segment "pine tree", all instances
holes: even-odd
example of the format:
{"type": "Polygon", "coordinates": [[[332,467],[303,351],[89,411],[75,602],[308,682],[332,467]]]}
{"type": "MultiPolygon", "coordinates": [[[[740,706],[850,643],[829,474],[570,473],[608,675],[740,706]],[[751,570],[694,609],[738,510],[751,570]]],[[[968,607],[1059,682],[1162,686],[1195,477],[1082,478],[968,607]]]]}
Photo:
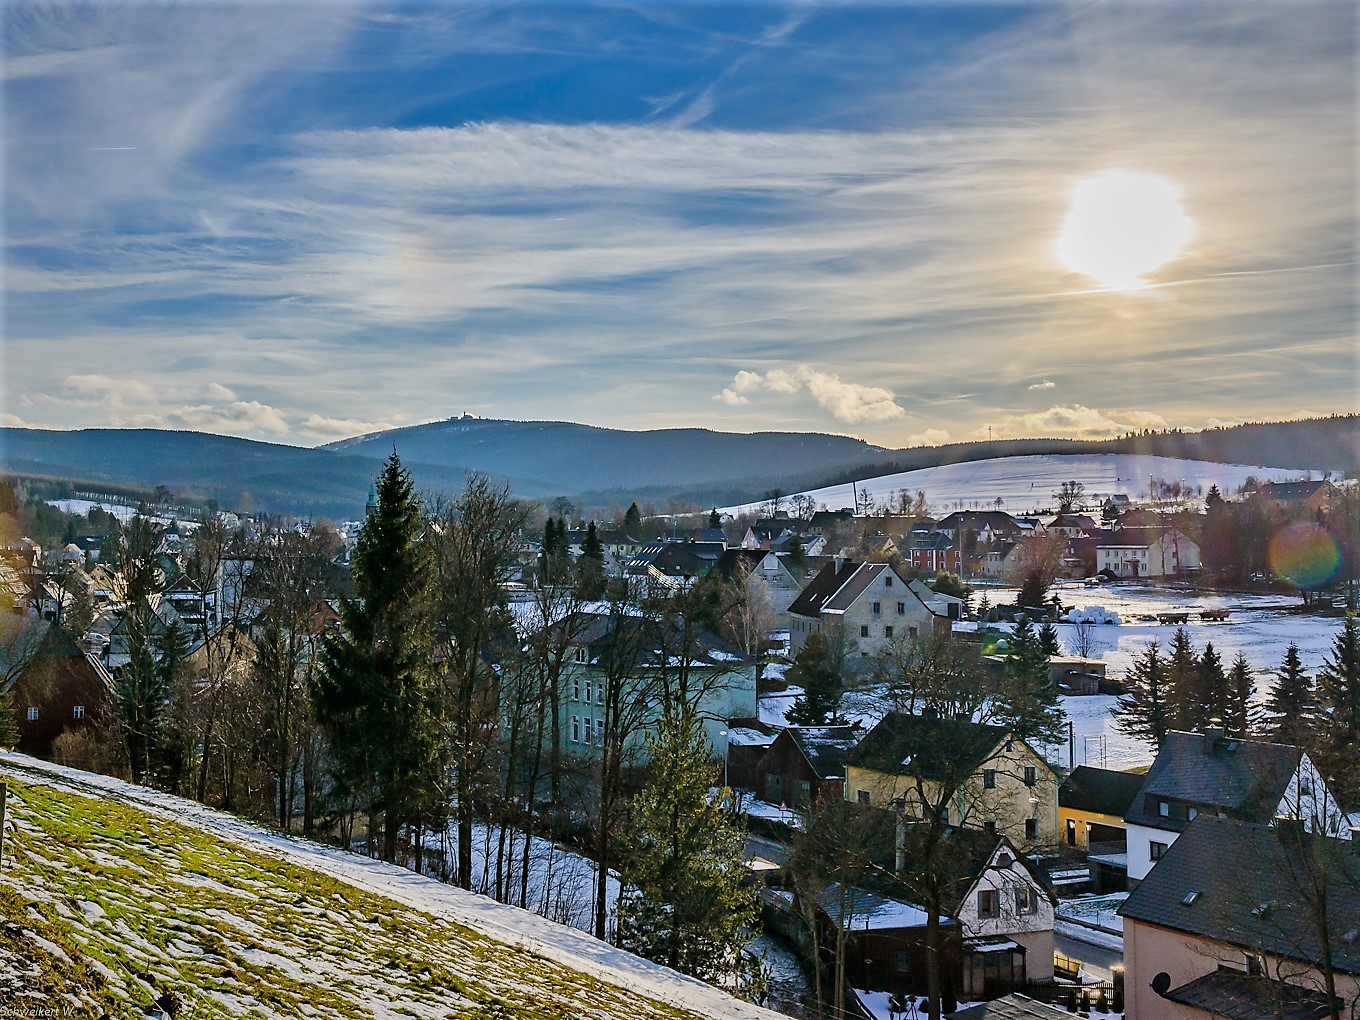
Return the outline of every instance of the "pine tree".
{"type": "Polygon", "coordinates": [[[407,472],[394,452],[385,463],[376,486],[377,506],[361,530],[351,560],[356,599],[341,603],[342,632],[326,636],[310,687],[319,722],[329,739],[341,787],[369,812],[372,838],[380,835],[383,860],[396,861],[399,832],[429,812],[440,812],[446,772],[442,699],[431,668],[431,570],[422,509],[407,472]]]}
{"type": "Polygon", "coordinates": [[[634,500],[630,505],[625,514],[623,526],[625,533],[629,536],[635,538],[641,537],[641,530],[642,518],[637,504],[634,500]]]}
{"type": "Polygon", "coordinates": [[[1326,712],[1322,727],[1324,766],[1329,775],[1334,776],[1335,793],[1348,810],[1360,810],[1360,620],[1348,615],[1335,639],[1332,655],[1326,659],[1319,675],[1320,700],[1326,712]]]}
{"type": "Polygon", "coordinates": [[[1220,657],[1210,641],[1200,658],[1198,669],[1198,678],[1196,689],[1201,700],[1198,710],[1204,726],[1216,718],[1222,722],[1226,722],[1229,704],[1231,700],[1227,676],[1224,671],[1220,657]]]}
{"type": "Polygon", "coordinates": [[[1171,727],[1171,710],[1168,700],[1169,692],[1165,661],[1161,656],[1157,642],[1151,641],[1141,656],[1135,660],[1127,678],[1129,693],[1121,697],[1115,708],[1116,725],[1126,733],[1160,750],[1171,727]]]}
{"type": "Polygon", "coordinates": [[[1021,615],[1018,619],[1007,648],[1001,701],[1003,705],[1018,706],[1014,712],[1007,712],[1005,721],[1017,736],[1052,744],[1059,739],[1063,717],[1058,688],[1039,637],[1026,615],[1021,615]]]}
{"type": "Polygon", "coordinates": [[[1234,661],[1228,675],[1228,693],[1229,699],[1222,717],[1229,734],[1239,738],[1248,738],[1255,728],[1252,707],[1252,699],[1254,691],[1254,682],[1249,665],[1243,653],[1239,652],[1234,661]]]}
{"type": "Polygon", "coordinates": [[[125,608],[121,622],[128,659],[115,673],[114,702],[133,780],[138,783],[149,781],[159,774],[165,735],[165,709],[168,693],[165,675],[158,662],[155,641],[161,622],[155,611],[156,600],[164,585],[164,575],[156,554],[158,536],[148,520],[138,514],[119,532],[117,556],[120,567],[118,596],[125,608]]]}
{"type": "Polygon", "coordinates": [[[1041,570],[1033,570],[1023,578],[1015,603],[1020,608],[1038,608],[1043,607],[1048,593],[1049,583],[1041,570]]]}
{"type": "Polygon", "coordinates": [[[1172,727],[1184,731],[1192,731],[1203,726],[1207,720],[1201,721],[1199,717],[1201,702],[1197,689],[1199,684],[1199,657],[1185,629],[1179,627],[1173,636],[1166,665],[1167,695],[1172,727]]]}
{"type": "Polygon", "coordinates": [[[832,654],[832,650],[822,633],[814,632],[809,635],[787,675],[788,683],[803,688],[803,694],[796,698],[787,715],[789,722],[795,725],[806,726],[824,725],[838,709],[843,689],[843,681],[832,654]]]}
{"type": "Polygon", "coordinates": [[[649,738],[650,765],[648,779],[633,801],[620,859],[622,891],[618,903],[618,944],[643,957],[702,980],[717,981],[735,974],[747,936],[742,930],[755,919],[755,893],[745,882],[746,834],[739,817],[724,807],[724,797],[713,792],[720,775],[698,719],[688,710],[664,715],[654,736],[649,738]]]}
{"type": "Polygon", "coordinates": [[[716,508],[711,510],[708,521],[708,529],[721,529],[721,518],[716,508]]]}
{"type": "Polygon", "coordinates": [[[592,519],[588,524],[586,536],[582,545],[582,556],[603,564],[605,556],[604,549],[598,535],[598,531],[595,523],[592,519]]]}
{"type": "Polygon", "coordinates": [[[1046,657],[1051,657],[1061,655],[1061,648],[1055,626],[1049,621],[1045,621],[1038,633],[1038,639],[1042,650],[1046,657]]]}
{"type": "Polygon", "coordinates": [[[1317,694],[1313,680],[1303,670],[1297,645],[1290,642],[1266,703],[1266,709],[1272,715],[1265,729],[1270,739],[1278,743],[1304,746],[1312,743],[1314,730],[1318,723],[1318,709],[1317,694]]]}

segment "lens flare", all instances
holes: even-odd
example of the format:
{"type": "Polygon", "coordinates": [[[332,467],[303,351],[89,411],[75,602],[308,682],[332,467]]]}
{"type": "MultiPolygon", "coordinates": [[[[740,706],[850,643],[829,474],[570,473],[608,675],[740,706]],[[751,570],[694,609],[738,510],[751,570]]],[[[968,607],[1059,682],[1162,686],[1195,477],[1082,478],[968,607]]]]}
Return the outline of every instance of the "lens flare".
{"type": "Polygon", "coordinates": [[[1310,522],[1300,522],[1285,526],[1273,536],[1269,544],[1268,556],[1271,569],[1280,578],[1300,589],[1315,589],[1328,584],[1337,574],[1340,564],[1340,553],[1334,537],[1321,526],[1310,522]]]}

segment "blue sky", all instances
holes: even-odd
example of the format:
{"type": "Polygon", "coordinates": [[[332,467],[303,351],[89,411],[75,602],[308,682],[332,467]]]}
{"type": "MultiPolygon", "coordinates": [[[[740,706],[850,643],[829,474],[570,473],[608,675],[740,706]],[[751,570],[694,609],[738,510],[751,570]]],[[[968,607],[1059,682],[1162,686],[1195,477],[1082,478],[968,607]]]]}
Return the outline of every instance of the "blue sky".
{"type": "Polygon", "coordinates": [[[9,4],[4,5],[5,299],[2,424],[62,428],[116,425],[198,429],[303,445],[468,412],[492,417],[569,420],[632,429],[680,426],[842,432],[893,447],[997,435],[1105,436],[1141,427],[1186,427],[1357,409],[1355,15],[1350,4],[520,4],[9,4]],[[1077,184],[1112,168],[1159,176],[1173,186],[1192,225],[1191,240],[1138,291],[1112,291],[1058,261],[1055,242],[1077,184]]]}

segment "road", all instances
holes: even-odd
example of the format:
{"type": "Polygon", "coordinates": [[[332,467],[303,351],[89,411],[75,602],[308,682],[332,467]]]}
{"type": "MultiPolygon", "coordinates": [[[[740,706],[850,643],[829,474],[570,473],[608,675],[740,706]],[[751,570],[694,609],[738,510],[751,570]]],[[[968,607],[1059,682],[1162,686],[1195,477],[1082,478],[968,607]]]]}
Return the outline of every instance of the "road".
{"type": "Polygon", "coordinates": [[[1082,962],[1086,973],[1104,981],[1112,981],[1111,967],[1123,965],[1122,953],[1109,949],[1092,945],[1055,932],[1054,943],[1057,952],[1082,962]]]}

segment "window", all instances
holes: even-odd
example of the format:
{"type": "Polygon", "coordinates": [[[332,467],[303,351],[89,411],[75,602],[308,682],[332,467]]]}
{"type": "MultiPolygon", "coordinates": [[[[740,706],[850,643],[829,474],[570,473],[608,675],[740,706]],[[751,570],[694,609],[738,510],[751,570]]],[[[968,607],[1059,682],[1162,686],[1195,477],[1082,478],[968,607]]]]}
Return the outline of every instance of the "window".
{"type": "Polygon", "coordinates": [[[1037,840],[1038,836],[1038,818],[1025,818],[1025,839],[1031,841],[1037,840]]]}
{"type": "Polygon", "coordinates": [[[796,786],[795,805],[799,807],[806,807],[810,804],[811,798],[811,782],[807,780],[798,780],[796,786]]]}
{"type": "Polygon", "coordinates": [[[884,580],[884,584],[885,588],[891,588],[893,585],[893,580],[892,576],[886,576],[884,580]]]}
{"type": "Polygon", "coordinates": [[[983,774],[983,785],[984,789],[996,789],[996,769],[984,769],[983,774]]]}
{"type": "Polygon", "coordinates": [[[1158,802],[1158,812],[1161,817],[1170,817],[1170,807],[1169,802],[1163,800],[1158,802]]]}
{"type": "Polygon", "coordinates": [[[604,683],[602,680],[597,686],[596,703],[600,705],[604,705],[606,692],[604,683]]]}
{"type": "Polygon", "coordinates": [[[1190,821],[1197,817],[1198,811],[1196,807],[1190,807],[1187,812],[1187,817],[1190,821]]]}
{"type": "Polygon", "coordinates": [[[870,791],[861,789],[856,791],[856,801],[857,803],[866,805],[870,803],[871,797],[870,791]]]}
{"type": "Polygon", "coordinates": [[[1032,888],[1027,885],[1020,885],[1015,888],[1016,911],[1018,915],[1033,914],[1037,912],[1037,899],[1032,888]]]}
{"type": "Polygon", "coordinates": [[[581,696],[580,678],[576,676],[573,680],[573,695],[572,693],[573,700],[579,701],[581,696]]]}
{"type": "Polygon", "coordinates": [[[867,638],[869,635],[869,628],[866,624],[860,627],[860,636],[863,638],[867,638]]]}
{"type": "Polygon", "coordinates": [[[905,602],[897,602],[897,615],[905,615],[905,602]]]}
{"type": "Polygon", "coordinates": [[[1306,796],[1311,795],[1313,791],[1312,786],[1311,777],[1304,775],[1299,777],[1298,788],[1300,794],[1306,796]]]}
{"type": "Polygon", "coordinates": [[[587,678],[585,682],[585,702],[589,704],[592,700],[593,690],[593,684],[591,679],[587,678]]]}
{"type": "Polygon", "coordinates": [[[997,918],[1000,914],[999,897],[998,890],[992,889],[979,890],[978,897],[978,913],[980,918],[997,918]]]}
{"type": "Polygon", "coordinates": [[[577,663],[588,663],[588,650],[583,646],[577,646],[575,650],[574,658],[577,663]]]}
{"type": "Polygon", "coordinates": [[[918,628],[913,626],[909,628],[909,638],[915,639],[918,635],[918,628]]]}
{"type": "Polygon", "coordinates": [[[36,706],[27,708],[27,719],[30,721],[36,721],[39,717],[39,710],[36,706]]]}
{"type": "Polygon", "coordinates": [[[580,735],[580,716],[572,716],[571,721],[571,741],[575,743],[579,743],[581,738],[580,735]]]}
{"type": "Polygon", "coordinates": [[[1028,786],[1033,786],[1037,784],[1037,766],[1026,766],[1024,769],[1024,783],[1028,786]]]}
{"type": "Polygon", "coordinates": [[[872,603],[871,609],[873,614],[878,615],[881,613],[881,603],[876,601],[872,603]]]}
{"type": "Polygon", "coordinates": [[[595,744],[600,747],[604,747],[604,741],[605,729],[603,719],[597,718],[595,721],[595,744]]]}
{"type": "Polygon", "coordinates": [[[75,705],[73,708],[73,719],[78,720],[83,720],[85,713],[85,707],[82,705],[75,705]]]}
{"type": "Polygon", "coordinates": [[[895,970],[897,974],[905,976],[910,972],[910,953],[905,950],[897,950],[895,953],[895,970]]]}
{"type": "Polygon", "coordinates": [[[1075,820],[1068,818],[1066,825],[1066,837],[1068,846],[1076,846],[1077,840],[1077,830],[1075,820]]]}
{"type": "Polygon", "coordinates": [[[893,626],[889,625],[884,627],[884,634],[885,638],[891,639],[893,636],[893,626]]]}
{"type": "Polygon", "coordinates": [[[1159,861],[1168,848],[1168,844],[1155,841],[1151,841],[1149,845],[1149,854],[1152,861],[1159,861]]]}

